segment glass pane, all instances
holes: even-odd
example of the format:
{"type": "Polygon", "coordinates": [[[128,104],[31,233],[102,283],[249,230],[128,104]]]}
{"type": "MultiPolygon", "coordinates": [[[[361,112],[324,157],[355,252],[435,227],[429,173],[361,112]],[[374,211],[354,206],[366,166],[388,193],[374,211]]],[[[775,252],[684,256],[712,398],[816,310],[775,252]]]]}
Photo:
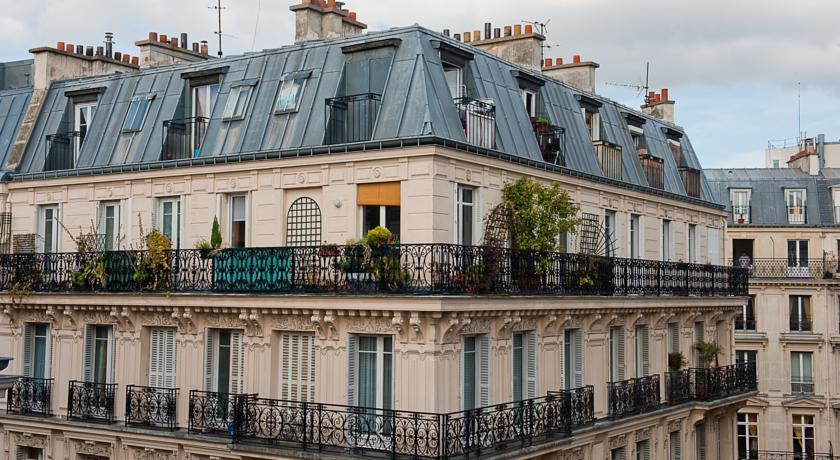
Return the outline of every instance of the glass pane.
{"type": "Polygon", "coordinates": [[[464,409],[471,409],[475,408],[476,396],[476,340],[475,336],[468,336],[464,338],[463,363],[463,401],[464,409]]]}
{"type": "Polygon", "coordinates": [[[232,219],[235,221],[244,221],[246,218],[246,201],[244,196],[234,196],[231,201],[232,215],[232,219]]]}
{"type": "Polygon", "coordinates": [[[385,227],[390,230],[392,234],[395,239],[399,239],[400,229],[400,206],[388,206],[384,209],[386,210],[385,221],[385,227]]]}
{"type": "Polygon", "coordinates": [[[139,101],[131,101],[122,129],[127,130],[134,129],[133,125],[139,105],[139,101]]]}
{"type": "Polygon", "coordinates": [[[219,91],[219,84],[213,84],[209,86],[209,100],[207,106],[207,117],[211,116],[219,91]]]}
{"type": "Polygon", "coordinates": [[[221,393],[230,393],[231,351],[231,331],[220,331],[219,334],[218,359],[217,368],[217,391],[221,393]]]}
{"type": "Polygon", "coordinates": [[[141,129],[146,112],[148,107],[149,101],[147,98],[142,100],[138,101],[138,108],[136,113],[135,118],[132,123],[132,129],[138,130],[141,129]]]}
{"type": "Polygon", "coordinates": [[[521,333],[513,334],[512,367],[513,365],[513,397],[514,401],[519,401],[523,399],[523,387],[522,383],[523,377],[523,349],[522,344],[523,338],[521,333]]]}
{"type": "Polygon", "coordinates": [[[362,229],[362,238],[371,230],[376,227],[380,225],[380,206],[364,206],[362,212],[362,218],[363,222],[362,229]]]}
{"type": "Polygon", "coordinates": [[[800,353],[794,352],[791,355],[791,377],[794,382],[798,382],[801,380],[800,367],[800,353]]]}
{"type": "Polygon", "coordinates": [[[52,208],[48,208],[44,210],[44,232],[43,236],[44,244],[44,252],[49,253],[54,252],[56,248],[54,247],[55,237],[55,210],[52,208]]]}
{"type": "Polygon", "coordinates": [[[107,383],[108,348],[108,334],[109,330],[108,326],[95,326],[94,351],[93,363],[94,367],[93,374],[93,381],[97,383],[107,383]]]}
{"type": "Polygon", "coordinates": [[[383,356],[382,399],[382,408],[387,409],[392,409],[393,366],[393,355],[390,351],[391,345],[391,338],[383,338],[385,352],[383,356]]]}
{"type": "Polygon", "coordinates": [[[358,370],[359,368],[358,385],[358,405],[362,407],[376,407],[377,404],[376,397],[377,390],[376,385],[376,337],[359,337],[358,370]]]}
{"type": "Polygon", "coordinates": [[[240,89],[236,104],[234,115],[236,117],[242,117],[245,113],[247,108],[248,98],[252,87],[244,87],[240,89]]]}
{"type": "Polygon", "coordinates": [[[172,225],[173,215],[172,210],[173,206],[173,202],[164,202],[162,205],[162,231],[165,236],[171,240],[173,240],[172,225]]]}
{"type": "Polygon", "coordinates": [[[46,329],[46,325],[36,325],[35,330],[35,335],[33,355],[32,370],[34,378],[45,378],[46,358],[47,342],[46,329]]]}

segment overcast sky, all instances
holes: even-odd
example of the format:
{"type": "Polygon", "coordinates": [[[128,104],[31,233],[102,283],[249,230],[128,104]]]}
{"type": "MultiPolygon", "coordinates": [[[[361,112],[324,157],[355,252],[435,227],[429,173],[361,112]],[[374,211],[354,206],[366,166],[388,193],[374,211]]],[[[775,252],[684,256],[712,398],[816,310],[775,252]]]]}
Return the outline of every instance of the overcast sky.
{"type": "MultiPolygon", "coordinates": [[[[630,106],[640,106],[642,96],[633,90],[606,83],[638,84],[643,81],[645,62],[651,62],[651,87],[668,87],[676,105],[676,122],[686,128],[705,167],[745,167],[762,165],[767,140],[797,137],[797,82],[801,82],[802,128],[811,134],[824,133],[831,141],[840,137],[836,116],[840,101],[840,26],[840,0],[714,0],[692,1],[656,0],[350,0],[347,7],[358,12],[359,19],[375,30],[417,23],[434,30],[452,29],[453,33],[483,28],[484,21],[500,26],[526,21],[548,21],[548,57],[570,58],[575,53],[599,63],[597,92],[630,106]]],[[[213,32],[216,27],[215,0],[0,0],[0,62],[28,58],[27,49],[62,41],[85,44],[99,44],[105,31],[115,32],[118,50],[136,54],[133,42],[146,37],[150,30],[170,35],[188,31],[191,40],[210,39],[212,54],[218,49],[213,32]]],[[[277,47],[293,41],[294,16],[287,9],[292,0],[222,0],[225,55],[277,47]]]]}

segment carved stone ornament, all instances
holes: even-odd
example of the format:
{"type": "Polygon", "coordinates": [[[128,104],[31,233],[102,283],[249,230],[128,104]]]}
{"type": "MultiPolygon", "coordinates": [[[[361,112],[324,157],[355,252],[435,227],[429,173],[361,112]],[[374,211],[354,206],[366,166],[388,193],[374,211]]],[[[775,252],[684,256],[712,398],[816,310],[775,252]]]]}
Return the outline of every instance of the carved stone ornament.
{"type": "Polygon", "coordinates": [[[101,456],[112,458],[112,445],[109,443],[90,441],[75,441],[75,450],[77,454],[101,456]]]}
{"type": "Polygon", "coordinates": [[[623,435],[616,436],[609,439],[609,446],[610,450],[619,448],[627,446],[627,438],[626,434],[621,434],[623,435]]]}
{"type": "Polygon", "coordinates": [[[48,444],[48,440],[47,436],[43,435],[36,435],[28,432],[26,433],[13,433],[14,444],[17,446],[22,446],[45,449],[48,444]]]}
{"type": "Polygon", "coordinates": [[[577,447],[561,453],[560,460],[585,460],[585,452],[584,447],[577,447]]]}
{"type": "Polygon", "coordinates": [[[636,442],[644,441],[650,439],[651,435],[651,429],[652,428],[649,427],[642,429],[635,432],[635,438],[636,442]]]}
{"type": "Polygon", "coordinates": [[[678,420],[673,420],[668,422],[668,426],[667,427],[669,433],[679,431],[681,431],[682,427],[682,420],[680,419],[678,420]]]}
{"type": "Polygon", "coordinates": [[[310,321],[311,324],[306,324],[301,317],[300,322],[294,321],[296,317],[285,317],[279,320],[275,321],[275,329],[298,330],[309,330],[313,325],[321,340],[329,340],[338,334],[336,332],[335,317],[330,313],[322,315],[316,313],[311,316],[310,321]]]}
{"type": "Polygon", "coordinates": [[[175,452],[167,450],[162,450],[151,448],[144,448],[136,447],[131,449],[134,450],[134,459],[139,460],[175,460],[176,457],[175,452]]]}

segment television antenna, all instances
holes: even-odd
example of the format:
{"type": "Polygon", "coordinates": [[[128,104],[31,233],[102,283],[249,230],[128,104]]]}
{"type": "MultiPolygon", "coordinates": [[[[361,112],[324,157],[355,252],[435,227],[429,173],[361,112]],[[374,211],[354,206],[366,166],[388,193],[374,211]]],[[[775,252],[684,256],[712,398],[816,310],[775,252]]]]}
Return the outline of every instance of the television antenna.
{"type": "Polygon", "coordinates": [[[220,59],[223,56],[222,47],[222,35],[222,10],[227,9],[221,5],[221,0],[217,0],[217,5],[208,7],[208,9],[212,9],[216,10],[218,21],[218,30],[214,32],[218,37],[218,55],[220,59]]]}
{"type": "Polygon", "coordinates": [[[605,82],[606,85],[634,89],[637,91],[637,95],[644,95],[644,101],[646,105],[652,102],[649,97],[649,87],[650,63],[647,61],[646,66],[645,79],[643,84],[641,83],[637,84],[627,83],[605,82]]]}
{"type": "MultiPolygon", "coordinates": [[[[532,25],[539,30],[539,34],[546,38],[548,30],[548,24],[552,21],[549,18],[546,22],[538,21],[534,21],[522,20],[521,22],[532,25]]],[[[541,62],[543,62],[545,58],[545,50],[551,48],[551,45],[546,45],[544,39],[541,45],[541,62]]]]}

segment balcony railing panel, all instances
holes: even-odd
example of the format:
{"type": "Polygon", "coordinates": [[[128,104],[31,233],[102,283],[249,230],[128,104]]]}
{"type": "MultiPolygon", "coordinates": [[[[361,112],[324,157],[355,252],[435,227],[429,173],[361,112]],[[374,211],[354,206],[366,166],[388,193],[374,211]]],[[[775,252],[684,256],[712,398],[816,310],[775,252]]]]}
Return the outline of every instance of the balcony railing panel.
{"type": "Polygon", "coordinates": [[[538,144],[544,161],[557,165],[566,166],[564,154],[565,150],[565,129],[549,124],[541,124],[534,121],[533,127],[538,144]]]}
{"type": "Polygon", "coordinates": [[[799,206],[787,206],[788,222],[790,224],[807,224],[807,207],[803,205],[799,206]]]}
{"type": "Polygon", "coordinates": [[[369,93],[326,99],[326,128],[325,141],[326,145],[369,141],[372,139],[381,103],[381,95],[369,93]]]}
{"type": "Polygon", "coordinates": [[[496,130],[496,113],[495,106],[491,103],[465,97],[454,99],[459,118],[465,131],[467,142],[472,145],[489,149],[495,148],[496,130]]]}
{"type": "Polygon", "coordinates": [[[812,378],[799,378],[799,379],[791,381],[791,393],[797,395],[814,395],[814,382],[812,378]]]}
{"type": "Polygon", "coordinates": [[[732,205],[732,223],[742,225],[751,223],[751,206],[745,205],[732,205]]]}
{"type": "Polygon", "coordinates": [[[821,259],[814,259],[804,258],[778,259],[758,258],[756,259],[732,260],[728,261],[731,265],[745,268],[748,272],[750,278],[821,278],[825,277],[827,271],[836,271],[838,267],[830,265],[821,259]]]}
{"type": "Polygon", "coordinates": [[[680,167],[679,172],[687,194],[689,197],[699,198],[701,193],[701,172],[697,169],[685,167],[680,167]]]}
{"type": "Polygon", "coordinates": [[[43,379],[28,377],[20,377],[7,391],[7,412],[22,415],[50,416],[52,414],[51,407],[51,398],[54,379],[43,379]]]}
{"type": "Polygon", "coordinates": [[[207,131],[209,119],[205,117],[194,117],[190,118],[164,121],[163,124],[164,129],[161,156],[161,160],[169,160],[188,159],[198,157],[207,131]]]}
{"type": "Polygon", "coordinates": [[[756,366],[752,361],[725,366],[708,368],[689,368],[667,373],[666,378],[666,399],[669,404],[675,404],[690,400],[713,400],[732,396],[757,390],[756,366]]]}
{"type": "Polygon", "coordinates": [[[189,395],[188,418],[188,430],[192,433],[226,434],[231,436],[237,411],[236,404],[252,396],[226,393],[191,390],[189,395]]]}
{"type": "Polygon", "coordinates": [[[756,452],[751,452],[749,456],[739,456],[737,460],[840,460],[840,456],[836,456],[830,453],[811,453],[793,452],[771,451],[754,451],[756,452]]]}
{"type": "Polygon", "coordinates": [[[368,294],[372,293],[469,295],[488,294],[560,296],[573,295],[727,296],[746,295],[748,291],[748,271],[739,267],[704,265],[557,253],[540,253],[499,248],[442,244],[418,244],[377,247],[339,246],[226,249],[212,255],[201,250],[143,251],[114,251],[87,253],[0,254],[0,291],[25,288],[34,292],[156,292],[268,293],[279,294],[314,292],[348,294],[368,294]],[[104,268],[104,277],[85,275],[98,267],[104,268]]]}
{"type": "Polygon", "coordinates": [[[643,169],[649,186],[658,189],[664,189],[664,160],[651,154],[641,154],[639,157],[643,169]]]}
{"type": "Polygon", "coordinates": [[[756,320],[753,318],[747,318],[739,317],[735,319],[735,329],[741,331],[756,331],[756,320]]]}
{"type": "Polygon", "coordinates": [[[126,389],[126,408],[125,417],[126,425],[133,425],[174,430],[177,425],[177,418],[176,413],[178,393],[178,389],[160,388],[129,385],[126,389]]]}
{"type": "Polygon", "coordinates": [[[621,418],[654,410],[660,406],[660,378],[658,374],[649,376],[608,383],[608,412],[610,418],[621,418]]]}
{"type": "Polygon", "coordinates": [[[46,136],[46,146],[44,171],[51,171],[75,169],[76,154],[81,145],[84,137],[82,133],[77,131],[59,133],[46,136]]]}
{"type": "Polygon", "coordinates": [[[114,404],[117,384],[110,384],[90,382],[84,382],[72,380],[69,384],[67,418],[95,422],[114,423],[114,404]]]}
{"type": "Polygon", "coordinates": [[[598,162],[603,174],[607,177],[620,180],[622,177],[622,165],[621,146],[616,144],[601,140],[602,141],[594,141],[593,144],[598,162]]]}

